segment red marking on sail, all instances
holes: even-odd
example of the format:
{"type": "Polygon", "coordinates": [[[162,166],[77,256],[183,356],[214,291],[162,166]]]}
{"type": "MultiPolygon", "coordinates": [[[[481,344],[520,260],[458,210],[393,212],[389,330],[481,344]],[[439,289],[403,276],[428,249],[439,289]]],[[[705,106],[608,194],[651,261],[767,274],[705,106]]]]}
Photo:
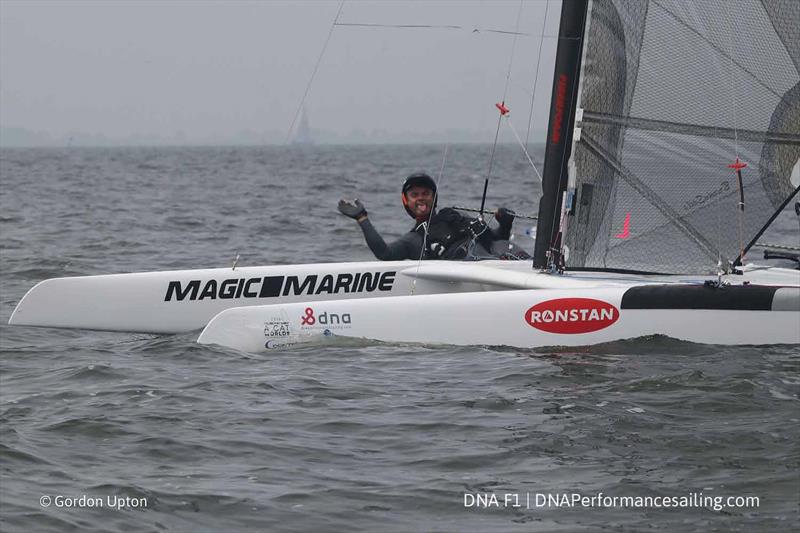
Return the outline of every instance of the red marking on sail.
{"type": "Polygon", "coordinates": [[[613,305],[605,301],[588,298],[560,298],[541,302],[526,311],[524,318],[529,325],[537,329],[551,333],[564,334],[573,334],[588,333],[607,328],[617,321],[620,316],[620,311],[613,305]]]}
{"type": "Polygon", "coordinates": [[[734,169],[736,172],[740,171],[748,166],[747,163],[743,162],[737,157],[734,163],[728,165],[728,168],[734,169]]]}
{"type": "Polygon", "coordinates": [[[495,105],[499,111],[501,115],[501,116],[505,116],[508,112],[509,114],[509,109],[506,107],[504,102],[500,102],[502,103],[496,103],[495,105]]]}
{"type": "Polygon", "coordinates": [[[631,214],[632,213],[628,212],[625,219],[622,232],[616,235],[615,237],[621,239],[625,239],[629,237],[630,233],[630,222],[631,214]]]}

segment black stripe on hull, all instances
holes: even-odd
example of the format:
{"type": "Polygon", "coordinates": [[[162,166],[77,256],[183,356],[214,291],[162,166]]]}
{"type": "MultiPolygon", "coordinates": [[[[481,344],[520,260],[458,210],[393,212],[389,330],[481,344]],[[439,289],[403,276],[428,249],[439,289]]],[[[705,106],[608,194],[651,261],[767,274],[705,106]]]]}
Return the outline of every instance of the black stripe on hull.
{"type": "Polygon", "coordinates": [[[621,309],[698,309],[721,310],[757,311],[772,311],[775,293],[781,287],[748,285],[716,287],[703,285],[648,285],[634,287],[626,291],[623,295],[621,303],[621,309]]]}

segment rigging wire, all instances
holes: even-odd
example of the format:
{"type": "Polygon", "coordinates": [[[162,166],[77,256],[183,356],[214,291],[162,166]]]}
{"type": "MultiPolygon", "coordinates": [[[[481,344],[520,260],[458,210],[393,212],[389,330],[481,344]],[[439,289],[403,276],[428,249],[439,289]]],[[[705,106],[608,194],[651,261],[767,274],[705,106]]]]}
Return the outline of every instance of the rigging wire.
{"type": "Polygon", "coordinates": [[[498,120],[496,131],[492,148],[490,155],[489,165],[486,179],[485,179],[481,203],[480,215],[483,215],[489,180],[491,175],[493,163],[502,119],[503,112],[501,109],[501,114],[498,120]]]}
{"type": "Polygon", "coordinates": [[[518,142],[524,153],[529,163],[533,169],[541,183],[543,180],[541,173],[539,172],[530,155],[525,144],[522,141],[519,135],[516,130],[513,126],[511,120],[510,114],[506,115],[507,122],[510,128],[518,142]]]}
{"type": "Polygon", "coordinates": [[[536,63],[535,74],[529,114],[525,143],[526,148],[529,142],[529,141],[534,108],[536,92],[539,74],[539,69],[546,27],[549,4],[549,0],[546,0],[543,21],[542,30],[540,39],[538,55],[536,63]]]}
{"type": "Polygon", "coordinates": [[[513,62],[517,38],[524,0],[520,0],[516,22],[514,39],[513,39],[507,74],[501,104],[497,105],[500,113],[490,157],[487,175],[485,180],[481,203],[481,211],[479,216],[482,217],[490,178],[492,170],[494,157],[495,156],[500,127],[503,117],[507,112],[505,105],[505,101],[510,81],[513,62]]]}
{"type": "Polygon", "coordinates": [[[523,5],[523,0],[520,0],[515,27],[514,38],[512,42],[512,46],[507,74],[504,88],[503,97],[502,101],[505,101],[507,95],[508,87],[510,82],[513,62],[517,40],[517,36],[519,35],[519,28],[521,17],[523,5]]]}
{"type": "Polygon", "coordinates": [[[345,1],[346,0],[341,0],[338,10],[327,36],[308,82],[289,129],[287,133],[285,144],[288,144],[294,127],[303,107],[313,81],[333,33],[333,31],[341,14],[345,1]]]}

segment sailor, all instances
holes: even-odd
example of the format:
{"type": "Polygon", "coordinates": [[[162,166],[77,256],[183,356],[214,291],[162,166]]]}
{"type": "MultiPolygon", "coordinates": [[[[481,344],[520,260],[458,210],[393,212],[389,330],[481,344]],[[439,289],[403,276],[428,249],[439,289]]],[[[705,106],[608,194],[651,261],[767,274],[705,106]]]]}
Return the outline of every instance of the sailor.
{"type": "Polygon", "coordinates": [[[429,259],[465,259],[498,258],[496,243],[509,240],[514,213],[506,208],[499,208],[495,215],[500,227],[494,231],[480,218],[475,219],[467,217],[450,207],[437,211],[437,189],[435,181],[426,173],[415,173],[406,178],[401,189],[401,200],[406,211],[415,221],[414,227],[399,239],[387,244],[370,222],[365,206],[359,199],[352,200],[344,199],[339,201],[338,208],[341,213],[356,220],[363,231],[367,244],[379,260],[429,259]]]}

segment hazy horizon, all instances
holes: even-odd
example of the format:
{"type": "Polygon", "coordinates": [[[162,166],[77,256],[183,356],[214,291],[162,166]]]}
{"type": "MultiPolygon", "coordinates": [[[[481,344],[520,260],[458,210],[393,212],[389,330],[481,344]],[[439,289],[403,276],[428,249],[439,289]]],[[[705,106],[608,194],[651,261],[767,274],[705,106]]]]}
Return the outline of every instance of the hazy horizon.
{"type": "MultiPolygon", "coordinates": [[[[55,148],[78,147],[137,147],[160,146],[167,147],[228,146],[246,147],[251,146],[287,146],[285,134],[257,135],[249,137],[245,134],[228,138],[211,137],[207,139],[134,135],[118,138],[105,137],[101,134],[95,134],[78,132],[60,137],[21,128],[0,128],[0,148],[55,148]]],[[[493,144],[493,139],[486,139],[480,133],[457,131],[437,131],[424,133],[410,132],[381,136],[357,131],[341,135],[328,131],[313,130],[312,142],[306,143],[289,142],[288,145],[303,144],[322,146],[385,145],[428,145],[493,144]]],[[[528,143],[528,147],[544,145],[544,138],[532,137],[528,143]]],[[[500,138],[497,145],[518,145],[518,141],[505,138],[500,138]]]]}
{"type": "MultiPolygon", "coordinates": [[[[14,143],[2,141],[0,145],[0,150],[31,149],[50,149],[54,150],[76,148],[121,148],[202,148],[206,147],[219,148],[294,147],[301,149],[317,147],[387,146],[471,146],[493,145],[493,141],[475,140],[436,140],[435,138],[419,140],[414,139],[393,141],[380,139],[360,140],[351,141],[344,139],[337,141],[332,140],[312,143],[304,145],[291,142],[287,144],[284,140],[273,142],[249,142],[245,140],[236,140],[213,142],[194,141],[172,142],[166,139],[160,139],[156,143],[144,138],[132,138],[128,140],[121,140],[111,139],[99,140],[95,137],[87,136],[82,140],[68,139],[63,143],[56,140],[49,140],[41,142],[34,140],[14,143]]],[[[544,147],[546,143],[542,141],[531,142],[526,147],[533,157],[533,150],[544,147]]],[[[498,141],[497,146],[519,146],[519,142],[498,141]]],[[[14,137],[4,137],[13,141],[14,137]]],[[[5,135],[0,131],[0,136],[5,135]]]]}
{"type": "MultiPolygon", "coordinates": [[[[341,3],[337,2],[127,2],[48,1],[32,2],[0,1],[0,140],[2,146],[254,145],[283,144],[341,3]]],[[[311,141],[320,144],[492,143],[499,115],[493,105],[505,97],[518,136],[533,143],[544,139],[551,86],[560,0],[517,2],[345,2],[305,101],[311,141]]],[[[500,142],[517,142],[506,125],[500,131],[500,142]]]]}

